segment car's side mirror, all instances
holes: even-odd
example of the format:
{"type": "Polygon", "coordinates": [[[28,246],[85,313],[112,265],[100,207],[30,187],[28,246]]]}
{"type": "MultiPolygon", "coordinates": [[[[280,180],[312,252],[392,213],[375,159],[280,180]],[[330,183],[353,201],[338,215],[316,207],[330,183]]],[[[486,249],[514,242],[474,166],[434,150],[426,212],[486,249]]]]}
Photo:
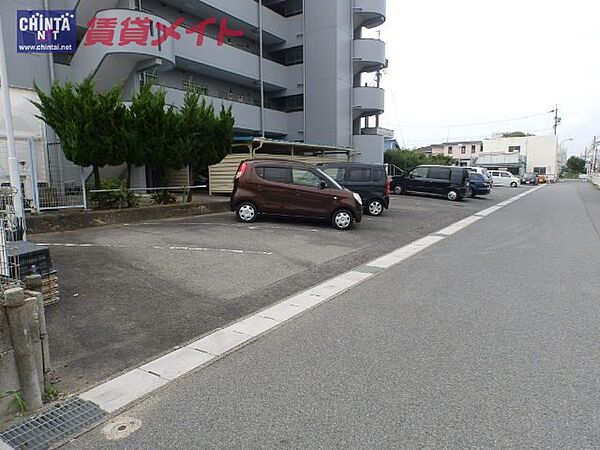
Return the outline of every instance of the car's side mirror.
{"type": "Polygon", "coordinates": [[[325,181],[321,181],[319,186],[321,190],[322,189],[326,189],[328,186],[327,182],[325,181]]]}

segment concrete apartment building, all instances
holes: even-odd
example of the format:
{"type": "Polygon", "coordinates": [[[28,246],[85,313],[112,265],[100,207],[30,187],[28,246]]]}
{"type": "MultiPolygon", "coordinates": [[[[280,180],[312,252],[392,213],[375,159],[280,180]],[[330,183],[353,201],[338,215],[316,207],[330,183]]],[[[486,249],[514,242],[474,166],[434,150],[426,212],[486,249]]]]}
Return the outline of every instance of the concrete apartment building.
{"type": "MultiPolygon", "coordinates": [[[[0,4],[6,42],[8,63],[8,80],[13,98],[13,113],[23,115],[14,108],[23,103],[22,98],[30,97],[34,80],[46,91],[53,81],[78,81],[92,73],[97,88],[105,90],[121,82],[125,101],[129,100],[141,84],[150,79],[167,89],[167,102],[180,106],[187,88],[198,89],[217,106],[231,104],[236,121],[235,130],[236,137],[264,136],[268,138],[358,149],[357,161],[383,162],[384,136],[378,127],[369,126],[384,110],[384,89],[364,85],[363,75],[379,71],[387,65],[385,43],[378,39],[363,38],[364,30],[382,25],[386,18],[386,0],[41,0],[3,0],[0,4]],[[16,51],[16,11],[24,9],[72,9],[76,11],[77,29],[77,48],[74,54],[23,54],[16,51]],[[159,45],[142,46],[133,42],[119,46],[118,32],[113,45],[83,45],[89,21],[114,18],[118,24],[128,19],[150,20],[153,35],[183,19],[177,30],[181,37],[168,39],[159,45]],[[230,29],[243,31],[243,36],[226,37],[223,45],[218,44],[219,22],[225,18],[230,29]],[[216,17],[217,24],[208,26],[202,44],[198,46],[198,33],[187,32],[202,21],[216,17]]],[[[28,111],[29,124],[16,131],[24,137],[42,128],[28,111]]],[[[133,177],[137,185],[145,185],[143,168],[133,177]]]]}
{"type": "Polygon", "coordinates": [[[493,137],[482,142],[484,150],[475,163],[482,167],[507,169],[516,174],[521,174],[525,172],[535,172],[542,175],[548,175],[558,177],[560,170],[560,161],[559,148],[557,136],[552,135],[548,136],[537,136],[515,137],[493,137]]]}

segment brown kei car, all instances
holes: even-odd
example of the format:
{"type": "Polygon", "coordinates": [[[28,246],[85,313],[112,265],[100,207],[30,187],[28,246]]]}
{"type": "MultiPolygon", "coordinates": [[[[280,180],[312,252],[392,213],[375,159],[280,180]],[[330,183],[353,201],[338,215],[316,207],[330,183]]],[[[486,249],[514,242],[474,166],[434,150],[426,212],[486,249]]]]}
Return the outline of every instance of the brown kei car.
{"type": "Polygon", "coordinates": [[[334,180],[315,166],[298,162],[279,160],[250,160],[241,163],[236,174],[231,199],[231,207],[240,221],[248,223],[255,221],[258,215],[262,214],[323,219],[329,221],[336,229],[345,230],[351,228],[354,223],[362,220],[362,202],[360,196],[343,188],[334,180]]]}

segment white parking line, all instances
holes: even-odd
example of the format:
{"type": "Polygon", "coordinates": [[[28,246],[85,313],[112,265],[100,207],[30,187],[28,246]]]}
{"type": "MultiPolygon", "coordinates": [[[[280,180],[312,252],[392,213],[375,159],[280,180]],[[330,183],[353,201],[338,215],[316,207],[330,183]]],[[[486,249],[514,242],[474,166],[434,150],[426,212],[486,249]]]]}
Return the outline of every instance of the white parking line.
{"type": "Polygon", "coordinates": [[[177,246],[161,246],[155,245],[147,247],[139,247],[114,244],[100,244],[78,243],[35,243],[39,245],[51,247],[78,248],[103,248],[126,249],[146,249],[150,248],[156,250],[184,251],[197,252],[207,252],[228,253],[241,254],[264,255],[273,255],[273,252],[234,249],[220,248],[199,247],[177,246]]]}
{"type": "MultiPolygon", "coordinates": [[[[240,320],[225,328],[217,330],[202,338],[100,385],[80,395],[82,399],[90,401],[109,413],[114,412],[141,398],[169,382],[193,370],[211,363],[220,357],[238,348],[307,311],[325,302],[334,298],[376,275],[375,273],[362,272],[357,269],[342,274],[304,291],[296,294],[251,316],[240,320]]],[[[450,226],[395,250],[361,267],[381,268],[387,269],[442,241],[450,236],[512,203],[512,201],[499,204],[461,220],[450,226]]],[[[515,197],[514,202],[540,188],[539,187],[515,197]]],[[[174,247],[170,249],[194,249],[187,247],[174,247]]]]}

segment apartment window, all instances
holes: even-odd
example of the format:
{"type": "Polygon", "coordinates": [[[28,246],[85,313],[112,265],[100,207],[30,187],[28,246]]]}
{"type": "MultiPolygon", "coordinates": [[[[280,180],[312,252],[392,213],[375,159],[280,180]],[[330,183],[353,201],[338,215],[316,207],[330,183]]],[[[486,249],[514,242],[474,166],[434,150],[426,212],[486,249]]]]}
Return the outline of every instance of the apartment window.
{"type": "Polygon", "coordinates": [[[520,152],[521,148],[521,146],[509,146],[508,148],[508,152],[511,153],[516,152],[520,152]]]}
{"type": "Polygon", "coordinates": [[[202,84],[189,80],[185,80],[182,84],[184,90],[189,91],[200,94],[201,95],[207,95],[208,91],[208,87],[202,84]]]}
{"type": "Polygon", "coordinates": [[[547,168],[545,167],[534,167],[534,172],[538,174],[539,175],[546,175],[547,173],[547,168]]]}
{"type": "Polygon", "coordinates": [[[471,152],[472,154],[476,153],[476,145],[472,145],[471,148],[471,152]]]}
{"type": "Polygon", "coordinates": [[[453,154],[453,147],[451,146],[449,146],[447,152],[449,155],[453,154]]]}
{"type": "Polygon", "coordinates": [[[461,154],[466,154],[466,146],[461,146],[461,154]]]}

